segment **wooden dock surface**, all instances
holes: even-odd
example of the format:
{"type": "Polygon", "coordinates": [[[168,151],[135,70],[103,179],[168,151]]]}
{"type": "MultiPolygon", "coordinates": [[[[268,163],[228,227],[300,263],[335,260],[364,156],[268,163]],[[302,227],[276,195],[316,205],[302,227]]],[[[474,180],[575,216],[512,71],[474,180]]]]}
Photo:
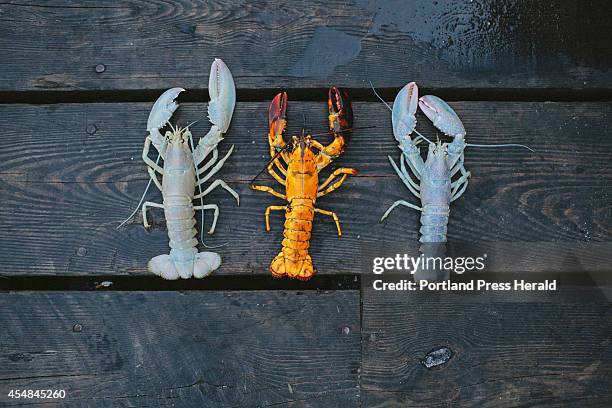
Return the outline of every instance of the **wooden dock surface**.
{"type": "MultiPolygon", "coordinates": [[[[425,1],[139,1],[94,2],[49,0],[0,3],[0,303],[0,406],[117,407],[609,407],[612,400],[612,289],[612,143],[611,6],[605,2],[425,1]],[[388,157],[399,158],[388,108],[373,95],[370,81],[387,102],[408,82],[417,81],[422,94],[433,93],[449,101],[465,125],[469,144],[522,143],[536,150],[469,148],[464,165],[473,173],[465,195],[451,205],[448,241],[475,246],[490,254],[490,271],[507,276],[552,276],[562,283],[558,294],[542,296],[476,293],[469,296],[415,293],[374,293],[369,289],[371,254],[418,245],[419,213],[402,207],[383,222],[378,221],[387,207],[400,198],[416,202],[389,165],[388,157]],[[215,57],[223,59],[234,74],[238,99],[231,126],[219,148],[222,156],[234,144],[234,152],[218,175],[240,194],[240,206],[221,188],[206,197],[221,208],[216,233],[202,238],[222,255],[223,263],[211,278],[167,283],[145,269],[150,257],[169,252],[164,212],[151,209],[152,230],[144,230],[140,211],[125,227],[116,228],[135,208],[149,178],[141,157],[149,109],[163,89],[185,87],[174,122],[184,125],[205,115],[209,66],[215,57]],[[344,234],[339,239],[331,217],[316,217],[310,251],[318,273],[309,283],[271,279],[267,268],[282,241],[282,215],[272,214],[272,232],[265,232],[264,209],[281,201],[248,187],[268,159],[267,108],[276,91],[289,92],[288,136],[305,129],[314,135],[327,132],[326,90],[331,84],[346,88],[352,96],[356,127],[345,153],[329,167],[355,167],[360,173],[317,204],[338,214],[344,234]],[[10,399],[10,390],[65,389],[66,399],[10,399]],[[445,356],[442,364],[426,367],[427,356],[445,356]]],[[[434,139],[436,130],[422,114],[417,127],[434,139]]],[[[191,127],[196,139],[206,133],[210,126],[206,118],[191,127]]],[[[263,174],[258,183],[281,188],[271,177],[263,174]]],[[[152,187],[146,198],[159,203],[161,194],[152,187]]]]}

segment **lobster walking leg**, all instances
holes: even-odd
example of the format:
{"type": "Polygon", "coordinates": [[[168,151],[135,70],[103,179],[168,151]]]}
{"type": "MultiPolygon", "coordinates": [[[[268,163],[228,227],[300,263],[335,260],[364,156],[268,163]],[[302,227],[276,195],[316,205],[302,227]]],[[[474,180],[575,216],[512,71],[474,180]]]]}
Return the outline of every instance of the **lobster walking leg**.
{"type": "Polygon", "coordinates": [[[145,229],[149,229],[151,227],[150,226],[147,219],[147,215],[146,210],[147,212],[147,207],[164,208],[163,204],[154,203],[152,202],[147,201],[143,203],[142,207],[143,225],[145,229]]]}
{"type": "Polygon", "coordinates": [[[357,170],[350,168],[339,168],[335,170],[328,177],[318,188],[321,190],[325,188],[332,182],[334,178],[340,175],[353,175],[353,176],[357,174],[357,170]]]}
{"type": "Polygon", "coordinates": [[[389,155],[388,158],[393,168],[396,172],[402,181],[411,192],[418,198],[420,198],[420,194],[419,192],[420,188],[417,184],[413,182],[410,176],[407,172],[403,163],[403,153],[400,157],[400,162],[402,165],[401,171],[397,166],[393,159],[389,155]]]}
{"type": "Polygon", "coordinates": [[[147,167],[147,170],[150,177],[153,181],[157,188],[161,191],[162,191],[162,185],[158,179],[156,174],[154,170],[150,167],[147,167]]]}
{"type": "Polygon", "coordinates": [[[143,149],[142,157],[144,162],[151,168],[159,173],[163,175],[164,171],[161,167],[148,157],[152,140],[148,135],[145,139],[145,143],[143,149]]]}
{"type": "Polygon", "coordinates": [[[265,213],[266,227],[266,231],[270,232],[270,223],[269,219],[270,213],[273,210],[287,210],[287,206],[283,206],[278,205],[274,206],[268,206],[266,209],[265,213]]]}
{"type": "Polygon", "coordinates": [[[239,204],[239,195],[221,179],[217,179],[205,190],[200,194],[195,195],[193,199],[198,199],[207,195],[208,194],[217,187],[220,186],[227,191],[236,199],[238,204],[239,204]]]}
{"type": "Polygon", "coordinates": [[[398,200],[391,205],[383,215],[380,221],[383,221],[389,214],[393,209],[399,205],[402,205],[419,211],[423,211],[422,208],[410,203],[403,200],[398,200]]]}
{"type": "Polygon", "coordinates": [[[321,197],[330,193],[340,187],[349,175],[357,175],[357,170],[350,168],[339,168],[334,171],[328,178],[326,181],[319,186],[319,191],[317,194],[317,198],[321,197]],[[342,175],[341,177],[328,187],[327,187],[338,175],[342,175]]]}
{"type": "MultiPolygon", "coordinates": [[[[277,164],[275,159],[274,162],[269,164],[267,167],[267,169],[270,175],[278,182],[282,185],[285,186],[286,184],[285,180],[277,174],[273,167],[276,162],[277,166],[278,168],[284,170],[278,162],[277,164]]],[[[286,170],[285,173],[283,174],[286,174],[286,170]]]]}
{"type": "Polygon", "coordinates": [[[275,196],[284,200],[286,200],[286,196],[282,194],[267,186],[250,185],[252,189],[269,193],[275,196]]]}
{"type": "Polygon", "coordinates": [[[215,204],[205,204],[207,205],[198,206],[194,206],[193,209],[196,210],[210,210],[210,209],[214,210],[214,212],[213,221],[210,229],[208,232],[209,234],[213,234],[215,230],[216,225],[219,214],[219,209],[217,205],[215,204]]]}
{"type": "Polygon", "coordinates": [[[332,217],[336,225],[338,233],[338,237],[342,235],[341,228],[339,223],[339,219],[336,213],[334,212],[329,211],[316,208],[315,207],[314,212],[315,212],[330,216],[332,217]]]}
{"type": "Polygon", "coordinates": [[[451,200],[451,202],[459,198],[464,193],[466,189],[468,184],[468,180],[471,175],[472,174],[468,171],[465,175],[461,176],[458,180],[450,184],[453,189],[452,190],[450,202],[451,200]]]}

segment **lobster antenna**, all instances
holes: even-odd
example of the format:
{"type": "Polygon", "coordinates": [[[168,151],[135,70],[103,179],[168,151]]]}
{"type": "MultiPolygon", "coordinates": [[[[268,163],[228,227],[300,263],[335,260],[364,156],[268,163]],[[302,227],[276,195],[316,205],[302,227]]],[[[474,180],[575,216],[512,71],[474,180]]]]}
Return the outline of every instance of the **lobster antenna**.
{"type": "Polygon", "coordinates": [[[392,111],[392,109],[386,101],[378,94],[371,81],[368,78],[368,81],[370,85],[373,92],[378,99],[385,104],[390,111],[392,111]]]}
{"type": "Polygon", "coordinates": [[[254,181],[266,170],[268,166],[272,163],[279,157],[281,153],[288,149],[291,145],[292,144],[286,143],[285,146],[278,151],[266,164],[258,174],[251,180],[250,185],[253,185],[254,181]]]}
{"type": "Polygon", "coordinates": [[[189,127],[197,123],[201,120],[207,116],[207,114],[204,114],[194,121],[190,123],[186,126],[186,129],[189,129],[189,127]]]}
{"type": "Polygon", "coordinates": [[[427,141],[430,144],[435,144],[415,129],[413,131],[420,137],[427,141]]]}
{"type": "MultiPolygon", "coordinates": [[[[372,129],[378,127],[375,125],[371,125],[373,126],[365,126],[349,128],[341,130],[333,133],[341,133],[349,131],[358,130],[372,129]]],[[[332,133],[332,131],[328,130],[327,132],[314,134],[311,135],[312,137],[326,135],[332,133]]]]}
{"type": "MultiPolygon", "coordinates": [[[[139,202],[133,211],[120,225],[116,227],[116,230],[120,228],[131,219],[137,213],[140,208],[140,207],[143,202],[147,192],[150,187],[152,181],[152,177],[150,176],[146,187],[139,201],[139,202]]],[[[158,154],[155,164],[157,165],[161,156],[162,155],[158,154]]],[[[167,142],[166,138],[165,140],[164,138],[164,142],[162,145],[162,149],[167,142]]]]}
{"type": "Polygon", "coordinates": [[[535,154],[535,150],[525,145],[521,144],[476,144],[466,143],[466,146],[473,147],[479,147],[486,148],[490,147],[494,148],[499,147],[519,147],[527,149],[535,154]]]}

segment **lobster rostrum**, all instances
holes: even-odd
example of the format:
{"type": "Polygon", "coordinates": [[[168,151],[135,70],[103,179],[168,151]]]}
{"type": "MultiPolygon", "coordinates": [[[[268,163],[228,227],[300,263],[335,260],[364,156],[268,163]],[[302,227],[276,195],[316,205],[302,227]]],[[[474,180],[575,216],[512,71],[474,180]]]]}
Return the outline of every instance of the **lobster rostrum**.
{"type": "Polygon", "coordinates": [[[239,195],[223,181],[218,179],[213,182],[202,192],[202,185],[219,171],[233,150],[233,145],[222,159],[218,160],[217,146],[228,128],[232,117],[235,103],[235,86],[231,73],[222,60],[216,58],[211,67],[209,82],[209,95],[211,99],[208,105],[208,116],[212,124],[210,131],[193,147],[192,137],[188,127],[180,129],[176,127],[162,135],[159,130],[168,124],[178,105],[175,100],[184,88],[173,88],[164,92],[155,103],[149,115],[147,129],[149,133],[145,140],[142,157],[146,164],[151,179],[162,193],[163,203],[145,202],[142,206],[143,225],[148,229],[147,207],[164,208],[169,238],[170,253],[157,256],[151,259],[148,264],[149,271],[166,279],[188,278],[192,277],[201,278],[208,275],[220,266],[221,258],[218,253],[208,251],[198,252],[197,247],[195,210],[214,210],[214,217],[209,233],[214,232],[220,208],[215,204],[203,204],[202,199],[219,185],[233,195],[239,204],[239,195]],[[151,144],[157,150],[163,162],[163,167],[148,157],[151,144]],[[210,155],[210,160],[200,168],[201,163],[210,155]],[[193,199],[200,199],[200,205],[193,205],[193,199]],[[156,172],[162,175],[162,183],[158,180],[156,172]],[[195,194],[196,187],[201,193],[195,194]]]}
{"type": "Polygon", "coordinates": [[[357,175],[357,170],[350,168],[338,168],[320,185],[318,173],[344,152],[345,143],[348,141],[353,119],[351,106],[347,92],[332,86],[328,91],[329,127],[334,140],[325,146],[303,131],[301,135],[293,137],[289,143],[284,142],[283,135],[286,126],[287,98],[286,92],[278,93],[270,104],[268,117],[269,131],[268,138],[271,159],[266,168],[269,174],[285,188],[285,195],[267,186],[250,185],[252,189],[267,192],[286,201],[287,205],[275,205],[267,207],[265,212],[266,230],[270,231],[269,215],[272,210],[285,210],[285,216],[282,249],[272,261],[269,268],[273,276],[280,278],[286,276],[306,281],[311,278],[315,272],[308,250],[311,237],[312,225],[315,213],[331,216],[335,222],[339,237],[341,232],[338,216],[333,212],[316,208],[316,200],[340,187],[349,175],[357,175]]]}
{"type": "Polygon", "coordinates": [[[460,118],[444,100],[432,95],[418,97],[418,88],[415,82],[410,82],[398,93],[393,104],[392,113],[393,134],[402,152],[400,156],[400,169],[392,158],[388,157],[392,166],[408,189],[421,201],[421,207],[403,200],[395,201],[382,217],[381,221],[385,219],[394,208],[401,205],[421,211],[420,243],[432,243],[447,242],[447,226],[451,202],[456,200],[465,192],[470,175],[464,166],[464,150],[467,145],[465,141],[466,132],[460,118]],[[426,160],[423,161],[418,144],[428,140],[420,134],[412,140],[411,135],[415,131],[417,106],[431,120],[434,126],[444,134],[453,138],[451,143],[430,142],[426,160]]]}

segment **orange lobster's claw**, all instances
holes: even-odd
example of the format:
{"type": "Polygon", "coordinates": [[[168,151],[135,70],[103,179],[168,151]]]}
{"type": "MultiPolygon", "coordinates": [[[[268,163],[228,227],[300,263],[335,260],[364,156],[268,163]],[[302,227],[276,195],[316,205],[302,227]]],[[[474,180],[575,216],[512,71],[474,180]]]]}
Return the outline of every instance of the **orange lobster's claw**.
{"type": "Polygon", "coordinates": [[[270,104],[268,119],[270,152],[272,156],[285,145],[282,135],[286,127],[287,97],[287,92],[281,92],[276,95],[270,104]]]}
{"type": "Polygon", "coordinates": [[[350,99],[347,91],[338,88],[332,85],[329,90],[328,102],[329,116],[329,122],[330,130],[335,133],[340,133],[344,134],[345,139],[349,140],[350,134],[349,129],[353,126],[353,114],[350,99]]]}
{"type": "Polygon", "coordinates": [[[328,103],[329,115],[328,117],[330,130],[334,136],[334,140],[322,149],[316,158],[317,170],[321,170],[328,165],[344,151],[344,145],[350,138],[350,130],[353,124],[353,115],[351,103],[347,91],[332,86],[329,90],[328,95],[328,103]]]}

